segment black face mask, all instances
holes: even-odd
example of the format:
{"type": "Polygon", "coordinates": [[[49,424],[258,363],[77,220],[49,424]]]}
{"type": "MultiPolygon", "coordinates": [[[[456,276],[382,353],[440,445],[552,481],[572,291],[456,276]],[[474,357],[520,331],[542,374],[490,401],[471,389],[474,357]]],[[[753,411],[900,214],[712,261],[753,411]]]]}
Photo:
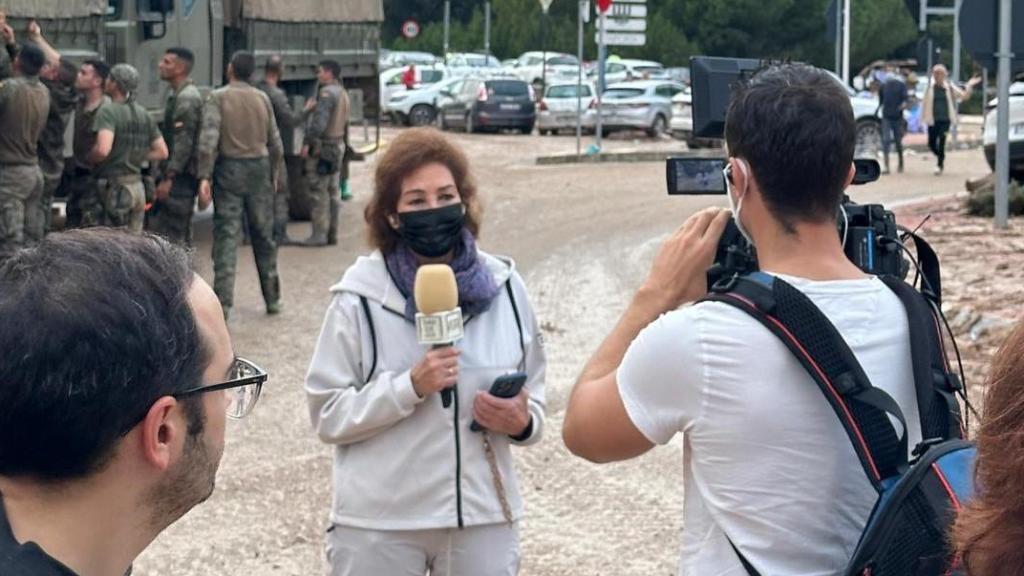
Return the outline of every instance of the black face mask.
{"type": "Polygon", "coordinates": [[[439,208],[399,213],[398,217],[400,224],[397,232],[413,252],[428,258],[436,258],[449,253],[460,239],[465,220],[464,206],[460,203],[439,208]]]}

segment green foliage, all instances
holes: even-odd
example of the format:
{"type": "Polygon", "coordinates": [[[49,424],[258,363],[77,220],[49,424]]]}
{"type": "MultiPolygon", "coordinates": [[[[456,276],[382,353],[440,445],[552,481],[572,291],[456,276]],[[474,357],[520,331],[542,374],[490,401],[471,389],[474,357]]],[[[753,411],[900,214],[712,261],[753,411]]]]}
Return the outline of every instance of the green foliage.
{"type": "MultiPolygon", "coordinates": [[[[647,45],[640,47],[609,47],[609,53],[621,56],[657,60],[668,66],[686,65],[690,56],[700,54],[724,56],[799,60],[830,68],[834,65],[834,44],[825,39],[826,21],[825,12],[830,0],[648,0],[647,45]]],[[[855,71],[874,60],[897,55],[913,55],[917,29],[902,0],[855,0],[852,11],[851,68],[855,71]]],[[[388,48],[424,50],[440,54],[443,46],[443,2],[439,0],[384,0],[385,12],[384,43],[388,48]],[[411,41],[400,38],[400,24],[412,17],[422,24],[421,36],[411,41]]],[[[516,57],[525,51],[542,49],[543,18],[538,0],[492,0],[491,52],[501,59],[516,57]]],[[[451,51],[478,51],[484,48],[483,0],[452,0],[451,51]]],[[[573,0],[554,0],[546,22],[546,49],[575,54],[577,42],[577,2],[573,0]]],[[[585,59],[595,59],[597,50],[594,41],[596,18],[592,18],[584,31],[585,59]]]]}

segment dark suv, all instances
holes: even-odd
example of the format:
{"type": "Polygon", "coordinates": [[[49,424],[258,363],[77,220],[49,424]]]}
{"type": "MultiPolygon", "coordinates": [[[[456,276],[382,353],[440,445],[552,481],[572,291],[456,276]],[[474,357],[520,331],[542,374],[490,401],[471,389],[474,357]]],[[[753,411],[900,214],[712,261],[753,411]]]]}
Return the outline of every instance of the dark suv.
{"type": "Polygon", "coordinates": [[[532,132],[536,118],[535,104],[532,89],[525,81],[510,78],[476,79],[471,78],[464,81],[458,91],[442,94],[438,104],[441,126],[444,130],[459,127],[469,133],[487,130],[516,129],[526,135],[532,132]]]}

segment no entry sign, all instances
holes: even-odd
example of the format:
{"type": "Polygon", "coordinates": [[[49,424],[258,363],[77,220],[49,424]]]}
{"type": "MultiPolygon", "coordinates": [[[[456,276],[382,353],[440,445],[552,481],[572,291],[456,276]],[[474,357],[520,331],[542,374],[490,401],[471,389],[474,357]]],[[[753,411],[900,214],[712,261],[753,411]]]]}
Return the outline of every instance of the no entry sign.
{"type": "Polygon", "coordinates": [[[418,22],[411,19],[406,21],[402,25],[401,32],[404,38],[409,39],[415,38],[419,35],[420,31],[420,26],[418,22]]]}

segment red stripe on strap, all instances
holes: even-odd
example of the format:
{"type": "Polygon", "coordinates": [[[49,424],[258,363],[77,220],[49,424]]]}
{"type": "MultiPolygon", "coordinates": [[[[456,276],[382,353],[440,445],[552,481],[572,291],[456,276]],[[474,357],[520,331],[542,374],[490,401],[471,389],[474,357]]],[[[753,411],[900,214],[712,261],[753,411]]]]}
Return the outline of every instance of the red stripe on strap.
{"type": "MultiPolygon", "coordinates": [[[[876,480],[881,481],[881,476],[868,446],[852,415],[842,397],[835,389],[831,381],[825,374],[795,336],[781,323],[770,314],[762,313],[794,343],[827,386],[829,390],[836,399],[841,407],[862,448],[871,470],[876,480]]],[[[734,294],[723,294],[738,300],[755,310],[759,310],[755,303],[744,297],[734,294]]]]}

